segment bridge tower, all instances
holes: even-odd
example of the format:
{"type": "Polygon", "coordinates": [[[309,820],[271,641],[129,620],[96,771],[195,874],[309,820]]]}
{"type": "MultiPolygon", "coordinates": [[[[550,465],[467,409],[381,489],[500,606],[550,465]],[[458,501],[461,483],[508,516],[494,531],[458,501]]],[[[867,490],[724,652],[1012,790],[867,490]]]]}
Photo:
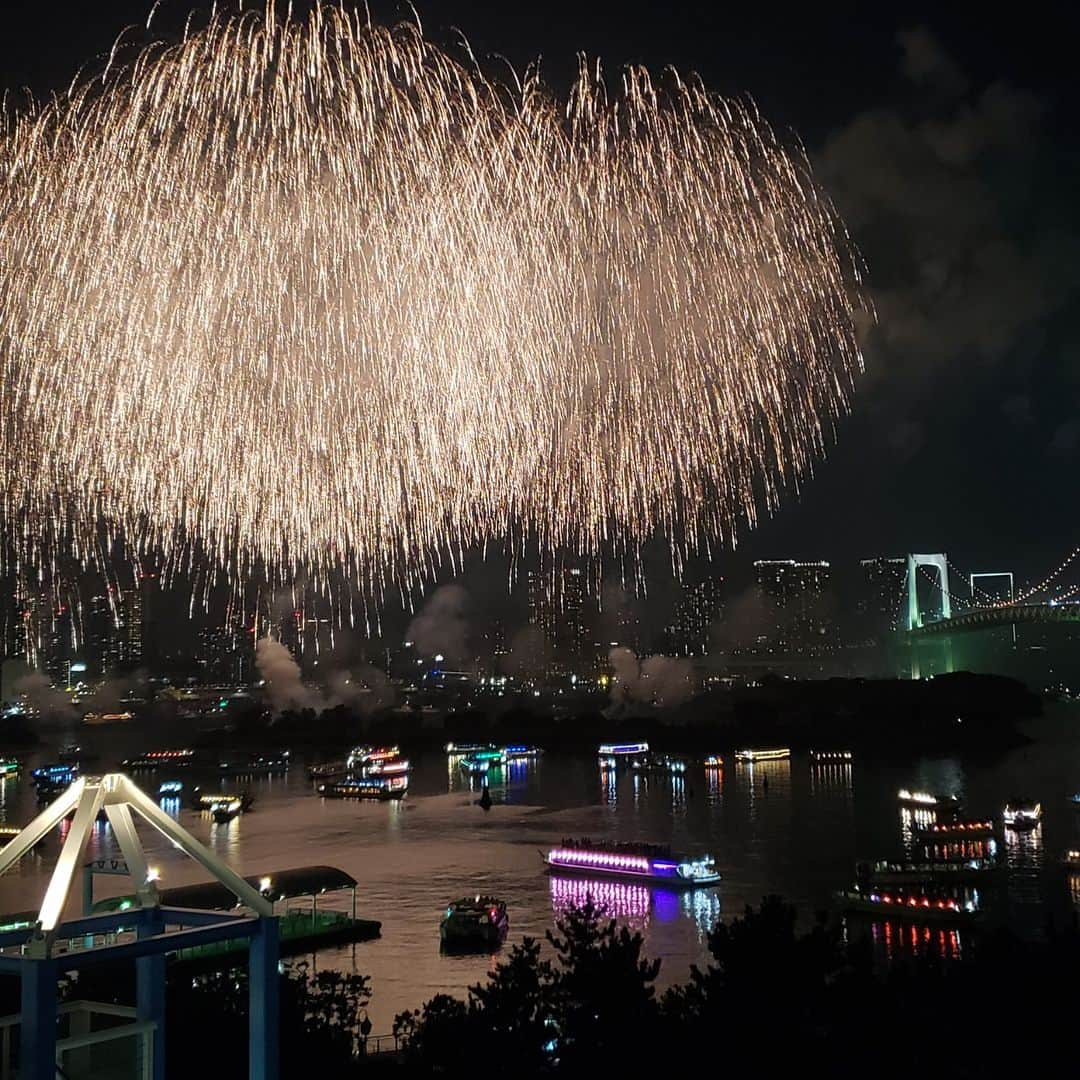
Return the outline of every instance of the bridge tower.
{"type": "Polygon", "coordinates": [[[942,595],[941,613],[944,619],[952,618],[951,597],[948,575],[947,556],[943,553],[937,554],[907,554],[907,593],[908,609],[906,630],[911,630],[923,626],[922,617],[918,602],[917,574],[918,568],[924,566],[937,571],[939,588],[942,595]]]}
{"type": "MultiPolygon", "coordinates": [[[[909,553],[907,557],[907,608],[906,627],[907,631],[924,626],[918,600],[918,571],[921,566],[937,572],[937,585],[941,593],[941,617],[946,620],[952,617],[951,594],[948,575],[948,561],[945,553],[915,554],[909,553]]],[[[920,649],[926,643],[909,639],[910,657],[910,678],[917,679],[921,678],[920,649]]],[[[951,640],[946,637],[936,644],[943,649],[943,656],[939,657],[943,670],[952,672],[953,662],[951,640]]]]}

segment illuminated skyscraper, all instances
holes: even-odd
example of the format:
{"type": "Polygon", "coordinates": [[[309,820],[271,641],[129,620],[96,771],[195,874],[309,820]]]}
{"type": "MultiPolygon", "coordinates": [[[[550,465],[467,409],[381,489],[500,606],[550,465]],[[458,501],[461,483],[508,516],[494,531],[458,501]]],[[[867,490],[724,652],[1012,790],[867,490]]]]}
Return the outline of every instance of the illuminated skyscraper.
{"type": "Polygon", "coordinates": [[[683,584],[672,622],[668,629],[671,647],[676,654],[690,656],[706,655],[709,650],[710,628],[722,612],[722,578],[709,578],[700,582],[683,584]]]}
{"type": "Polygon", "coordinates": [[[754,563],[758,592],[767,612],[771,613],[773,623],[769,635],[779,642],[798,648],[820,643],[829,636],[831,624],[824,607],[823,601],[830,579],[830,563],[823,561],[759,560],[754,563]]]}
{"type": "Polygon", "coordinates": [[[904,600],[906,587],[907,565],[905,557],[876,557],[860,561],[861,574],[861,589],[857,604],[859,619],[860,636],[867,640],[878,641],[902,627],[905,614],[904,600]]]}

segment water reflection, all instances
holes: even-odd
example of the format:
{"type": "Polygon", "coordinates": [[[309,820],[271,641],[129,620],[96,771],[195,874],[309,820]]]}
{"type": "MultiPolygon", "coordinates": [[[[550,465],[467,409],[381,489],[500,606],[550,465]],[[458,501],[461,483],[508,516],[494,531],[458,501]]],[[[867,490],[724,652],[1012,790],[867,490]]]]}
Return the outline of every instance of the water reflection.
{"type": "Polygon", "coordinates": [[[239,862],[241,849],[241,825],[242,815],[238,815],[229,821],[221,823],[213,820],[210,826],[208,846],[217,854],[229,861],[235,861],[239,862]]]}
{"type": "Polygon", "coordinates": [[[1080,907],[1080,870],[1073,869],[1068,872],[1067,877],[1067,882],[1071,903],[1075,906],[1080,907]]]}
{"type": "Polygon", "coordinates": [[[179,822],[182,806],[182,802],[179,795],[166,795],[159,798],[159,804],[164,813],[174,820],[179,822]]]}
{"type": "Polygon", "coordinates": [[[707,935],[719,922],[722,908],[720,891],[716,889],[696,889],[683,892],[680,898],[680,904],[683,915],[692,920],[697,927],[700,937],[707,935]]]}
{"type": "Polygon", "coordinates": [[[839,796],[846,799],[853,795],[853,768],[850,761],[811,761],[810,788],[812,796],[839,796]]]}
{"type": "Polygon", "coordinates": [[[705,769],[705,777],[707,801],[710,805],[717,806],[721,805],[723,790],[723,769],[719,767],[705,769]]]}
{"type": "Polygon", "coordinates": [[[876,920],[870,924],[870,936],[876,951],[890,961],[902,957],[915,957],[934,956],[943,959],[960,959],[966,940],[956,928],[921,926],[893,920],[876,920]]]}
{"type": "Polygon", "coordinates": [[[600,768],[600,776],[601,796],[604,804],[610,808],[615,808],[618,801],[618,777],[614,769],[600,768]]]}
{"type": "Polygon", "coordinates": [[[1037,904],[1041,902],[1040,874],[1044,864],[1043,832],[1041,822],[1032,829],[1021,831],[1006,828],[1004,835],[1005,861],[1008,871],[1008,898],[1010,902],[1025,905],[1037,904]]]}
{"type": "MultiPolygon", "coordinates": [[[[552,875],[549,879],[552,907],[556,916],[564,915],[572,906],[580,907],[590,900],[594,905],[602,906],[610,917],[626,920],[632,925],[636,923],[643,927],[648,922],[652,897],[649,888],[641,884],[552,875]]],[[[679,902],[676,896],[676,914],[679,902]]]]}

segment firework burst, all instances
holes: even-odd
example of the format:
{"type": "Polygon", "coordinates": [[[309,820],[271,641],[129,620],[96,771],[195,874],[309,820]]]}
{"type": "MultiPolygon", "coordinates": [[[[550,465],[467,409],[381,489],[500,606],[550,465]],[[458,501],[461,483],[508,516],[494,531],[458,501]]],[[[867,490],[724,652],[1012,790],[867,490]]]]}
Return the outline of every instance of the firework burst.
{"type": "Polygon", "coordinates": [[[2,507],[16,561],[35,566],[64,550],[93,561],[105,536],[134,550],[154,550],[174,569],[206,557],[234,581],[258,567],[274,576],[346,574],[366,589],[422,581],[439,561],[475,545],[537,541],[542,549],[627,555],[656,533],[670,538],[675,554],[731,540],[804,476],[821,453],[861,366],[854,325],[863,302],[848,237],[801,156],[785,149],[750,105],[715,98],[695,81],[630,68],[614,88],[587,64],[563,103],[531,72],[518,84],[501,84],[428,42],[414,23],[382,29],[350,10],[319,6],[303,21],[250,12],[219,13],[172,45],[157,45],[45,105],[4,119],[0,134],[0,331],[2,507]]]}

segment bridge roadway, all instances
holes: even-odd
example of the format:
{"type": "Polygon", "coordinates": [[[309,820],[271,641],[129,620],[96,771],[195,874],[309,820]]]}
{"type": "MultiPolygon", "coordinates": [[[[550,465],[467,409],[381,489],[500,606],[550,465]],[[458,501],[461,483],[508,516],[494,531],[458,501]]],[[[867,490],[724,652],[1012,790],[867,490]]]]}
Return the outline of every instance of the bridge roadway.
{"type": "Polygon", "coordinates": [[[973,609],[949,618],[927,623],[907,631],[909,637],[916,638],[947,635],[1028,623],[1080,623],[1080,603],[1065,603],[1056,605],[1042,604],[1016,604],[973,609]]]}

